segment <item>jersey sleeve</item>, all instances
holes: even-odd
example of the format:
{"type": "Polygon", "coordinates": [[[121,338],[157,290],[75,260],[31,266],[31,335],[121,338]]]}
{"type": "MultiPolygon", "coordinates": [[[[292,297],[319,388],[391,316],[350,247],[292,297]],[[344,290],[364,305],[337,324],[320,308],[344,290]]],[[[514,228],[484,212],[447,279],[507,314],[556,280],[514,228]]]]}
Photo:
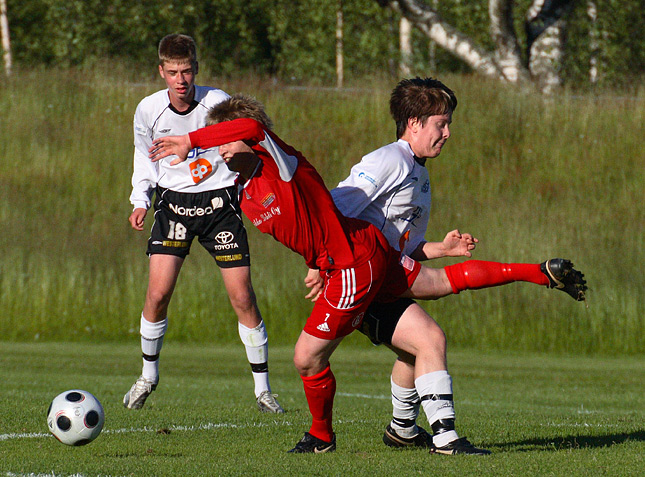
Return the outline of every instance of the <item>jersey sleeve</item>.
{"type": "Polygon", "coordinates": [[[159,168],[158,164],[151,161],[148,156],[148,149],[151,147],[153,134],[151,126],[145,116],[141,102],[135,112],[133,125],[134,135],[134,157],[132,181],[132,192],[130,196],[130,201],[135,208],[142,208],[149,209],[151,204],[151,197],[158,180],[159,168]]]}
{"type": "Polygon", "coordinates": [[[193,132],[189,133],[192,147],[208,148],[221,145],[240,140],[246,140],[256,143],[269,154],[265,158],[271,157],[278,170],[280,178],[286,182],[291,180],[298,166],[298,157],[286,151],[286,145],[274,134],[265,130],[261,123],[249,118],[241,118],[205,127],[193,132]]]}
{"type": "Polygon", "coordinates": [[[205,149],[225,144],[236,141],[247,140],[259,143],[265,138],[265,132],[261,124],[253,119],[245,118],[241,118],[204,127],[190,133],[189,136],[191,143],[191,147],[198,147],[205,149]]]}
{"type": "Polygon", "coordinates": [[[397,186],[407,173],[407,169],[403,161],[399,161],[392,157],[388,157],[382,152],[383,148],[363,157],[359,163],[353,166],[348,177],[339,184],[331,193],[335,203],[343,215],[354,218],[359,216],[371,203],[397,186]]]}

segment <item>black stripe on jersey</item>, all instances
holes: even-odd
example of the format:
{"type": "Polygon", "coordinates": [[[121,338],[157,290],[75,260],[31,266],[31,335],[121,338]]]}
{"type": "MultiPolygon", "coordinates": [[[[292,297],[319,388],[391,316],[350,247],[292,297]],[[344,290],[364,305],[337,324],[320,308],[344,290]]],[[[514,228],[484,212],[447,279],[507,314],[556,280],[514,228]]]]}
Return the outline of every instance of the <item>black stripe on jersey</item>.
{"type": "Polygon", "coordinates": [[[171,102],[168,107],[171,111],[178,115],[184,116],[187,115],[192,112],[195,108],[199,106],[200,103],[195,100],[193,100],[191,104],[187,110],[182,112],[177,110],[174,106],[173,106],[171,102]]]}

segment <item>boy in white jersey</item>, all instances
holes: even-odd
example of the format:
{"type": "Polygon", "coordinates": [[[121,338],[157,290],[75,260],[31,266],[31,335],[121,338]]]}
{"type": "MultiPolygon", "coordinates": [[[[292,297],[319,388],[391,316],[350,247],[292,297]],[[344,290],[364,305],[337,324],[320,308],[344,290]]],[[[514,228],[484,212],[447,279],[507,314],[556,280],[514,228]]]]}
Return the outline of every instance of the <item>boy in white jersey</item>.
{"type": "MultiPolygon", "coordinates": [[[[430,211],[430,184],[425,162],[427,158],[437,157],[450,135],[449,127],[457,102],[453,92],[437,80],[416,78],[401,81],[393,91],[390,102],[390,109],[397,126],[397,141],[368,154],[352,168],[349,176],[331,191],[335,204],[344,215],[363,219],[375,225],[383,232],[391,246],[417,261],[443,257],[471,256],[478,239],[453,229],[442,242],[426,242],[424,238],[430,211]]],[[[398,356],[393,368],[391,380],[393,409],[393,418],[382,439],[386,445],[394,447],[424,447],[443,454],[488,454],[488,450],[475,448],[465,438],[459,438],[455,430],[451,377],[447,371],[445,335],[437,323],[411,298],[401,298],[387,303],[372,303],[366,312],[361,331],[377,344],[384,344],[394,350],[398,356]],[[401,350],[411,343],[411,336],[425,334],[424,349],[412,354],[401,350]],[[435,435],[430,435],[415,423],[422,404],[435,435]],[[420,352],[434,365],[420,369],[420,352]]],[[[507,283],[507,279],[520,280],[562,289],[577,300],[583,300],[586,287],[582,274],[573,268],[569,260],[553,259],[541,264],[502,264],[495,262],[470,261],[454,265],[464,271],[465,282],[474,288],[507,283]]],[[[315,273],[310,273],[305,282],[312,290],[307,297],[316,300],[321,285],[315,273]]],[[[451,267],[446,268],[452,280],[462,273],[452,275],[451,267]]]]}
{"type": "Polygon", "coordinates": [[[256,300],[251,282],[248,240],[240,213],[235,183],[236,175],[227,168],[218,153],[217,148],[192,150],[187,162],[171,167],[168,162],[152,163],[148,157],[148,150],[154,139],[169,135],[184,134],[204,126],[209,108],[230,97],[224,92],[215,88],[196,86],[194,82],[198,67],[195,42],[190,36],[175,34],[164,37],[159,44],[159,72],[168,87],[143,99],[137,107],[134,118],[134,170],[130,200],[135,208],[128,219],[133,229],[141,231],[154,193],[155,219],[146,251],[150,259],[148,287],[140,324],[143,365],[142,374],[124,397],[124,407],[139,410],[159,382],[159,356],[168,322],[167,310],[183,261],[188,254],[194,236],[208,250],[218,265],[232,306],[238,318],[238,330],[251,366],[258,409],[263,412],[284,413],[269,385],[267,333],[256,300]]]}

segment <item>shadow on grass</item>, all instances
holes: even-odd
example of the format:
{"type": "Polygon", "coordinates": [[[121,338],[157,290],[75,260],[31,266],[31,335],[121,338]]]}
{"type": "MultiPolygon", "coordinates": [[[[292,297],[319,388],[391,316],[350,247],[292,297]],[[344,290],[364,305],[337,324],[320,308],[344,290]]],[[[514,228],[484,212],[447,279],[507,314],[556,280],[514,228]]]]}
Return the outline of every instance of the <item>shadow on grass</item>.
{"type": "Polygon", "coordinates": [[[498,447],[510,451],[516,451],[557,450],[579,449],[592,448],[608,447],[630,441],[645,441],[645,430],[628,433],[610,434],[598,436],[589,436],[579,435],[561,436],[549,438],[538,438],[500,444],[498,447]]]}

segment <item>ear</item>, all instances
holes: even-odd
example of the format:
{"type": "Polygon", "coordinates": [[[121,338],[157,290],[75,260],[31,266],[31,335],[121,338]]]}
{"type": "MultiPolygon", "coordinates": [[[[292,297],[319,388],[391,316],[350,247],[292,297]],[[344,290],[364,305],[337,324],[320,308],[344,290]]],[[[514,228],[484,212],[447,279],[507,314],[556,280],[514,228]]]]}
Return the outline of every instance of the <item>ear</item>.
{"type": "Polygon", "coordinates": [[[409,118],[407,122],[407,130],[411,132],[412,133],[416,133],[419,129],[421,127],[421,123],[418,118],[414,117],[413,118],[409,118]]]}
{"type": "Polygon", "coordinates": [[[158,66],[160,76],[165,79],[163,70],[163,66],[161,65],[158,66]]]}
{"type": "Polygon", "coordinates": [[[194,75],[198,75],[199,65],[198,61],[195,61],[194,66],[194,75]]]}

